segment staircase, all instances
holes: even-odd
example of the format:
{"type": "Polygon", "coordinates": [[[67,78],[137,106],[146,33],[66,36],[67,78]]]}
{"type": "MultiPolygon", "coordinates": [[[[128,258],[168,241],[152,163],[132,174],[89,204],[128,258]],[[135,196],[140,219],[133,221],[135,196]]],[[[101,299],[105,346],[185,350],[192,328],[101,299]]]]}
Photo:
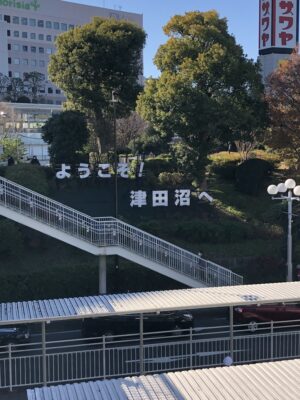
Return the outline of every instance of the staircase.
{"type": "Polygon", "coordinates": [[[239,285],[243,283],[243,278],[227,269],[174,245],[119,220],[111,217],[94,218],[37,193],[4,178],[0,177],[0,215],[8,218],[95,255],[117,255],[183,283],[191,287],[223,286],[230,285],[239,285]]]}

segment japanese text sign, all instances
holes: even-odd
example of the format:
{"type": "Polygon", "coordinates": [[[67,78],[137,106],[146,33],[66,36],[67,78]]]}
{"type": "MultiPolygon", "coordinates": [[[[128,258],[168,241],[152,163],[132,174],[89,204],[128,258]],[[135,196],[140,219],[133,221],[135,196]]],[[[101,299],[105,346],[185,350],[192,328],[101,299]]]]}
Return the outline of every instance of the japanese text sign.
{"type": "Polygon", "coordinates": [[[298,40],[298,20],[299,0],[260,0],[259,21],[259,54],[266,54],[274,52],[291,53],[297,44],[298,40]]]}
{"type": "Polygon", "coordinates": [[[259,47],[260,49],[264,49],[268,48],[272,46],[272,0],[260,0],[260,14],[259,12],[260,17],[259,28],[260,26],[259,32],[260,30],[259,47]]]}

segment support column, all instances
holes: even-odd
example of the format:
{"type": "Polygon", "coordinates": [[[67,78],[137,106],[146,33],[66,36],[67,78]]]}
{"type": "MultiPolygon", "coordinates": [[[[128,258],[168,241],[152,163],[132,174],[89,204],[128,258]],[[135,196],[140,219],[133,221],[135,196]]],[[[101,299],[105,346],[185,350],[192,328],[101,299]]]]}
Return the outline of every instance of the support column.
{"type": "Polygon", "coordinates": [[[46,324],[43,320],[42,325],[42,359],[43,377],[43,386],[47,386],[47,368],[46,349],[46,324]]]}
{"type": "Polygon", "coordinates": [[[230,331],[230,355],[232,360],[234,360],[234,341],[233,324],[234,324],[233,317],[233,308],[231,305],[229,308],[229,313],[230,331]]]}
{"type": "Polygon", "coordinates": [[[140,320],[139,318],[140,326],[140,374],[142,375],[144,372],[144,335],[143,314],[140,314],[140,320]]]}
{"type": "Polygon", "coordinates": [[[100,255],[99,258],[99,294],[106,294],[107,292],[107,284],[106,286],[107,278],[107,269],[106,256],[104,255],[100,255]]]}

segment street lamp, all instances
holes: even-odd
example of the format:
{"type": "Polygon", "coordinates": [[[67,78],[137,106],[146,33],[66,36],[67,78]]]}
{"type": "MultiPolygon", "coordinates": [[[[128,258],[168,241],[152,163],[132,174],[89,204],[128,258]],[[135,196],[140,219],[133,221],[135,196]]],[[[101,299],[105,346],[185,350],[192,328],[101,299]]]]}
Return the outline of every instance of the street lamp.
{"type": "Polygon", "coordinates": [[[296,186],[296,182],[292,179],[287,179],[284,183],[280,183],[277,185],[272,185],[268,186],[267,191],[269,195],[271,195],[273,200],[287,200],[288,204],[288,224],[287,247],[287,282],[291,282],[293,277],[292,260],[292,202],[295,200],[300,201],[300,185],[296,186]],[[280,197],[272,197],[278,195],[280,197]]]}

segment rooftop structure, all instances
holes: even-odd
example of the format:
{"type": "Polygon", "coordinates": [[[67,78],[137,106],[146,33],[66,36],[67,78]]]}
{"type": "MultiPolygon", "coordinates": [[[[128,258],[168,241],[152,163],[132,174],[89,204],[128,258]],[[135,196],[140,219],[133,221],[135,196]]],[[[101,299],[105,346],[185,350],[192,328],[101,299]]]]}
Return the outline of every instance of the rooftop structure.
{"type": "Polygon", "coordinates": [[[132,293],[85,297],[6,303],[0,304],[0,325],[12,323],[30,323],[77,319],[89,317],[131,314],[140,314],[144,313],[205,308],[230,307],[241,305],[262,304],[282,302],[300,302],[300,282],[247,285],[190,289],[164,291],[132,293]]]}
{"type": "Polygon", "coordinates": [[[244,399],[285,400],[298,400],[300,388],[299,378],[300,372],[300,360],[292,360],[239,366],[221,367],[208,369],[174,372],[152,375],[130,377],[108,380],[57,386],[27,390],[28,400],[38,400],[42,399],[53,400],[69,400],[73,399],[88,400],[158,400],[162,399],[175,400],[240,400],[244,399]]]}

